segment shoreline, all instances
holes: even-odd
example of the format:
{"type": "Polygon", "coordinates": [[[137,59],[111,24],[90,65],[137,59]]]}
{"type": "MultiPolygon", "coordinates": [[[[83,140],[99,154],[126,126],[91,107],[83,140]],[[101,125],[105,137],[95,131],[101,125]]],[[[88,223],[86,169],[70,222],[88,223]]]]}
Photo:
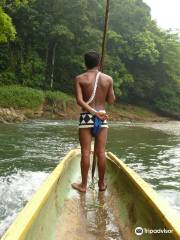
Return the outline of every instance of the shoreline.
{"type": "MultiPolygon", "coordinates": [[[[24,109],[4,108],[0,108],[0,123],[19,123],[33,119],[56,120],[78,120],[79,118],[80,110],[78,106],[73,104],[67,104],[64,110],[59,111],[55,110],[55,109],[48,105],[41,106],[41,107],[35,110],[29,109],[24,109]]],[[[141,107],[129,105],[123,105],[117,104],[111,107],[107,106],[107,111],[110,117],[109,121],[122,122],[126,121],[137,122],[161,122],[176,121],[177,119],[170,117],[165,117],[158,114],[147,109],[141,107]]]]}
{"type": "MultiPolygon", "coordinates": [[[[59,91],[46,91],[34,89],[17,85],[1,86],[0,108],[0,123],[22,122],[29,119],[37,119],[60,120],[79,120],[80,109],[77,105],[76,101],[74,97],[66,93],[59,91]]],[[[162,122],[172,120],[180,120],[179,114],[168,112],[167,111],[163,112],[159,110],[151,108],[153,106],[143,106],[139,104],[132,104],[119,102],[114,105],[105,105],[105,108],[110,118],[109,121],[128,121],[145,122],[149,121],[158,122],[162,122]]]]}

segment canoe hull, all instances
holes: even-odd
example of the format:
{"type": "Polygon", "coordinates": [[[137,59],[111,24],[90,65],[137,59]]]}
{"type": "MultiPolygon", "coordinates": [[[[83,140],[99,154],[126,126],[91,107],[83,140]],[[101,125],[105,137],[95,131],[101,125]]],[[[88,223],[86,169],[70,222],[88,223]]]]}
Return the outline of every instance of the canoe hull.
{"type": "Polygon", "coordinates": [[[164,229],[168,228],[167,224],[162,219],[151,203],[150,203],[146,197],[134,183],[129,178],[124,170],[119,168],[114,162],[108,160],[107,175],[107,180],[110,190],[111,196],[108,201],[111,206],[112,204],[113,214],[119,223],[118,224],[120,228],[123,239],[129,239],[134,240],[139,239],[148,240],[152,239],[165,240],[163,239],[169,240],[178,239],[178,236],[176,239],[175,235],[169,234],[149,234],[145,231],[153,230],[164,229]],[[140,226],[145,233],[138,237],[135,233],[135,229],[140,226]]]}
{"type": "Polygon", "coordinates": [[[78,171],[79,163],[79,150],[72,150],[62,161],[44,183],[23,210],[19,214],[11,226],[3,236],[0,240],[37,240],[41,239],[46,240],[52,240],[56,239],[56,231],[57,219],[64,204],[64,200],[68,197],[70,186],[71,181],[76,178],[79,173],[75,171],[75,167],[78,171]]]}
{"type": "Polygon", "coordinates": [[[105,239],[109,236],[113,239],[119,240],[123,239],[132,240],[140,239],[147,240],[153,239],[164,240],[179,240],[180,234],[174,217],[167,215],[167,211],[161,208],[157,195],[141,178],[125,165],[111,153],[107,153],[107,172],[106,176],[108,185],[108,190],[104,193],[98,193],[97,189],[88,189],[87,194],[79,194],[71,188],[71,183],[78,180],[80,176],[80,149],[71,151],[57,167],[38,191],[32,199],[22,211],[15,221],[2,238],[1,240],[37,240],[41,239],[46,240],[64,239],[73,240],[96,239],[98,233],[100,239],[105,239]],[[135,227],[141,227],[144,229],[174,229],[173,234],[144,234],[138,237],[135,233],[135,227]],[[109,223],[111,216],[113,216],[113,223],[114,229],[110,229],[112,223],[109,223]]]}

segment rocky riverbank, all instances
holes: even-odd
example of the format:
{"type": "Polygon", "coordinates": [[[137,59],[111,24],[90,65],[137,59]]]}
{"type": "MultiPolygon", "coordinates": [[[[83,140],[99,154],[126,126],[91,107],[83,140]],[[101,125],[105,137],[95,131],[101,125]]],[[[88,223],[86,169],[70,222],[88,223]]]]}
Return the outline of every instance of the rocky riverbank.
{"type": "MultiPolygon", "coordinates": [[[[79,117],[80,108],[77,105],[74,97],[63,92],[59,91],[45,91],[24,87],[16,85],[8,86],[0,86],[0,122],[6,123],[13,122],[21,122],[30,119],[37,119],[39,118],[51,120],[55,120],[62,119],[77,120],[79,117]]],[[[148,121],[154,121],[159,122],[171,120],[179,118],[175,115],[166,114],[167,118],[163,116],[163,113],[159,113],[152,110],[147,107],[145,107],[124,103],[118,103],[112,106],[107,105],[106,108],[107,112],[111,121],[142,121],[140,122],[148,121]]]]}
{"type": "MultiPolygon", "coordinates": [[[[47,105],[47,104],[43,105],[39,108],[35,110],[29,109],[24,109],[4,108],[0,108],[0,121],[1,123],[5,123],[22,122],[29,119],[39,119],[37,118],[52,120],[77,120],[79,116],[80,108],[75,104],[70,103],[72,104],[66,104],[66,106],[60,108],[56,106],[47,105]]],[[[117,105],[106,108],[109,115],[111,121],[144,121],[142,122],[148,121],[159,122],[171,120],[169,118],[161,116],[156,113],[141,107],[134,106],[130,105],[123,105],[117,104],[117,105]]]]}
{"type": "Polygon", "coordinates": [[[1,123],[16,122],[21,122],[27,119],[23,112],[20,110],[16,110],[13,108],[0,108],[0,121],[1,123]]]}

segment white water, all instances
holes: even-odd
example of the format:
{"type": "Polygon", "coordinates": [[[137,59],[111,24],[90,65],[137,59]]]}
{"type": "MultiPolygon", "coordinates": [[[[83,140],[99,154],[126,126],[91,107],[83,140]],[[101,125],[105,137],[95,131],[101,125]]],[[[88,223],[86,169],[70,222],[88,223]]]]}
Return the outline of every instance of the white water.
{"type": "Polygon", "coordinates": [[[4,231],[8,228],[10,224],[15,218],[17,214],[30,199],[35,191],[36,191],[43,181],[47,178],[48,174],[48,173],[43,172],[19,171],[16,173],[14,173],[8,176],[0,177],[0,213],[1,219],[3,219],[0,223],[0,236],[2,235],[4,231]]]}

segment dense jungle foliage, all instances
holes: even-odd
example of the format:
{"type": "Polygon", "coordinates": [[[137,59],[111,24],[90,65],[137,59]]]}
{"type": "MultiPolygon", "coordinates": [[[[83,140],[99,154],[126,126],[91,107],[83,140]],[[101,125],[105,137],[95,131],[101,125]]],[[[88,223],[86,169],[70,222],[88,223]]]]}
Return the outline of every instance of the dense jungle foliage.
{"type": "MultiPolygon", "coordinates": [[[[73,83],[75,75],[84,71],[83,54],[87,51],[93,49],[99,51],[101,50],[102,35],[105,7],[105,0],[76,0],[72,1],[66,0],[17,0],[13,1],[7,0],[0,0],[0,85],[18,85],[40,89],[49,90],[49,89],[62,91],[66,93],[73,94],[73,83]]],[[[142,104],[168,114],[180,116],[180,40],[177,35],[169,31],[161,30],[151,18],[151,9],[141,0],[111,0],[107,53],[105,72],[113,76],[115,89],[119,101],[121,101],[138,104],[142,104]]]]}

